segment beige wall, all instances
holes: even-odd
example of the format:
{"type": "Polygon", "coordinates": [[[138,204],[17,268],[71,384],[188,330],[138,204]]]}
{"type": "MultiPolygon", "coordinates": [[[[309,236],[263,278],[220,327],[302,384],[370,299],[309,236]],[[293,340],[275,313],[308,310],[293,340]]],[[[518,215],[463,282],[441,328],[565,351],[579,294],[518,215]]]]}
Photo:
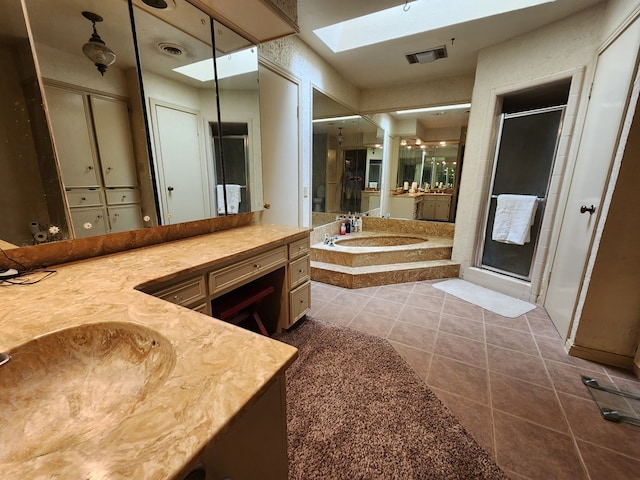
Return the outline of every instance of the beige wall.
{"type": "Polygon", "coordinates": [[[574,78],[557,161],[540,238],[549,244],[557,198],[562,188],[564,167],[571,162],[572,130],[587,101],[581,80],[583,76],[589,78],[592,73],[596,50],[600,44],[600,23],[605,11],[605,4],[601,4],[514,39],[480,51],[474,86],[456,223],[456,231],[452,258],[462,264],[463,276],[526,300],[535,301],[539,290],[546,256],[545,245],[538,249],[531,283],[513,280],[474,270],[477,246],[481,238],[491,177],[500,95],[565,78],[574,78]]]}

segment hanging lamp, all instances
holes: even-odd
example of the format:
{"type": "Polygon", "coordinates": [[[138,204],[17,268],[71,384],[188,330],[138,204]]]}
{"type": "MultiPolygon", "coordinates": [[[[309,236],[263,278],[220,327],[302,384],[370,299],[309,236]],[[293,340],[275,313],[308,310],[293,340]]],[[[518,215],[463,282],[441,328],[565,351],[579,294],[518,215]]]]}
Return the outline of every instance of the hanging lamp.
{"type": "Polygon", "coordinates": [[[97,32],[96,27],[96,23],[104,21],[102,17],[92,12],[84,11],[83,10],[82,15],[93,23],[93,32],[88,42],[83,45],[82,49],[84,54],[94,63],[98,70],[103,76],[106,71],[108,66],[112,65],[116,59],[115,53],[108,47],[106,45],[97,32]]]}

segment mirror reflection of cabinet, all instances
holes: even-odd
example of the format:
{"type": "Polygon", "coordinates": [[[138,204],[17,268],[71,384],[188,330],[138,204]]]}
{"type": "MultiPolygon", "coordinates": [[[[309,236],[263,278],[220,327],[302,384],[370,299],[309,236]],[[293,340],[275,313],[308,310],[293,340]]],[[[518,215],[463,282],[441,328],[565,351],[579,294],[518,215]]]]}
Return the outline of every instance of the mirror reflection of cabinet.
{"type": "Polygon", "coordinates": [[[59,162],[75,235],[78,238],[143,227],[132,142],[127,103],[118,99],[50,85],[45,88],[46,100],[59,162]]]}

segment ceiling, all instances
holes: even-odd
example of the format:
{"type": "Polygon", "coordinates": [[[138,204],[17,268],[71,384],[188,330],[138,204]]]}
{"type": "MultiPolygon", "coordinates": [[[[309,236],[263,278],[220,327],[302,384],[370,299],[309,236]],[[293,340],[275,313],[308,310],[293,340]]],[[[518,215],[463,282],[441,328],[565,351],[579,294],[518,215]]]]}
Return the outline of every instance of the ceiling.
{"type": "MultiPolygon", "coordinates": [[[[315,29],[380,10],[404,4],[404,0],[298,0],[298,21],[300,29],[299,37],[354,85],[362,89],[367,89],[419,82],[474,73],[479,51],[491,45],[499,43],[554,22],[598,3],[603,0],[556,0],[549,3],[483,19],[468,22],[424,33],[338,53],[334,53],[313,33],[315,29]],[[448,57],[431,63],[410,65],[405,58],[405,53],[414,52],[446,44],[448,57]]],[[[407,15],[411,15],[411,3],[407,3],[407,15]]]]}
{"type": "MultiPolygon", "coordinates": [[[[557,0],[538,6],[481,19],[356,49],[334,53],[314,34],[313,30],[377,11],[405,4],[407,15],[411,15],[411,2],[407,3],[403,0],[298,0],[298,22],[300,29],[299,37],[351,83],[362,90],[405,85],[411,83],[423,82],[474,73],[479,51],[489,46],[505,41],[559,20],[598,3],[603,0],[557,0]],[[404,54],[428,49],[446,44],[448,57],[427,64],[408,64],[404,54]]],[[[408,115],[401,118],[419,120],[427,128],[463,127],[468,121],[468,109],[460,111],[438,112],[408,115]]],[[[457,0],[449,0],[450,4],[457,0]]]]}

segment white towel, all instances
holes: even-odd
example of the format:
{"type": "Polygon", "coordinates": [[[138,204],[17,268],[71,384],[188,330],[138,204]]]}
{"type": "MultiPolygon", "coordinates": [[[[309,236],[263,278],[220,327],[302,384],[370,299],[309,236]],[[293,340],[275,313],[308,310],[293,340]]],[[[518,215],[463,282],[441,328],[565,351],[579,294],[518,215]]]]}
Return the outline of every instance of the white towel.
{"type": "MultiPolygon", "coordinates": [[[[226,188],[227,206],[228,214],[237,214],[239,210],[239,205],[241,201],[241,186],[234,184],[227,184],[226,188]]],[[[218,214],[225,214],[225,208],[224,197],[222,185],[217,185],[217,208],[218,214]]]]}
{"type": "Polygon", "coordinates": [[[503,243],[522,245],[530,241],[530,229],[534,222],[537,205],[537,196],[527,195],[520,195],[505,194],[498,195],[492,235],[492,240],[503,243]]]}

